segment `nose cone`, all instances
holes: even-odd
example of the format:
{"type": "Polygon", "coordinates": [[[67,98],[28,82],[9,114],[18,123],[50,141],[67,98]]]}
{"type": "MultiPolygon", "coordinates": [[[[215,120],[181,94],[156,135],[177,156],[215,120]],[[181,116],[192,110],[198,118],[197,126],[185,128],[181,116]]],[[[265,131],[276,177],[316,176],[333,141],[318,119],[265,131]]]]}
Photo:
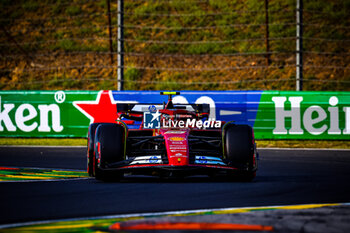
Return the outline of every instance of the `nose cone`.
{"type": "Polygon", "coordinates": [[[169,163],[169,165],[179,166],[188,165],[189,163],[189,158],[188,154],[189,154],[187,137],[188,139],[189,130],[187,129],[180,129],[182,130],[177,129],[177,130],[172,129],[170,130],[161,130],[161,134],[164,136],[167,152],[169,163]]]}

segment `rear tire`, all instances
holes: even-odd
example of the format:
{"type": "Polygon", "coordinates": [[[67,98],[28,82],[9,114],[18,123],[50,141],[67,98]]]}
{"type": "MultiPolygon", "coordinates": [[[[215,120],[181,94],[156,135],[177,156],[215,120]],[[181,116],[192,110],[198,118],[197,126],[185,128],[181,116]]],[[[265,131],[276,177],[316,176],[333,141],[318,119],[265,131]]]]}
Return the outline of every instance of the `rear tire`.
{"type": "Polygon", "coordinates": [[[123,177],[123,173],[119,171],[115,171],[107,170],[110,163],[118,162],[124,160],[124,150],[125,134],[124,127],[120,125],[111,123],[112,124],[101,124],[97,127],[95,137],[95,146],[94,169],[94,174],[96,179],[105,181],[114,180],[118,180],[123,177]]]}
{"type": "Polygon", "coordinates": [[[256,172],[255,173],[254,154],[255,148],[253,140],[253,129],[248,125],[229,125],[227,130],[225,132],[225,152],[228,163],[231,166],[238,168],[238,171],[233,174],[230,174],[235,180],[238,179],[242,181],[250,181],[254,179],[256,172]]]}

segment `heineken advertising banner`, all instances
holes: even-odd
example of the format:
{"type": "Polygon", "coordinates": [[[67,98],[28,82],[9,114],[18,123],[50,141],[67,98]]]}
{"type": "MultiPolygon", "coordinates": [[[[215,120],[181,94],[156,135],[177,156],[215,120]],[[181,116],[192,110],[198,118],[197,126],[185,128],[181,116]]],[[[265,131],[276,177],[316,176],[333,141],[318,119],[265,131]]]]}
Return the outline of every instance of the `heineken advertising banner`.
{"type": "MultiPolygon", "coordinates": [[[[248,124],[255,128],[255,138],[260,139],[335,139],[350,140],[350,92],[297,92],[275,91],[183,91],[180,96],[174,96],[174,103],[206,103],[210,105],[210,118],[223,121],[233,121],[237,124],[248,124]]],[[[119,103],[141,103],[150,104],[167,102],[167,96],[160,96],[158,91],[126,91],[122,92],[112,91],[0,91],[0,137],[86,137],[88,125],[94,122],[114,122],[118,117],[115,106],[119,103]]],[[[139,127],[140,122],[135,122],[130,128],[139,127]]]]}

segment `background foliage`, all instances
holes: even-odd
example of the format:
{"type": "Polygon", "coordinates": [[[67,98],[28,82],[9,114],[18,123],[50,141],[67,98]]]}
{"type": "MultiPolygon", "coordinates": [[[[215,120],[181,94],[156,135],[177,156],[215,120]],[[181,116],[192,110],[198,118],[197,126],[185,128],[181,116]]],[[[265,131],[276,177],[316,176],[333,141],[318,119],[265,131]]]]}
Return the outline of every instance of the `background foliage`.
{"type": "MultiPolygon", "coordinates": [[[[295,17],[295,0],[269,0],[270,57],[272,62],[267,66],[266,62],[264,1],[258,0],[245,1],[241,0],[187,0],[125,0],[125,90],[189,89],[202,90],[252,89],[275,90],[295,90],[295,36],[296,32],[295,17]]],[[[116,40],[117,30],[117,1],[111,1],[114,63],[110,63],[108,36],[107,5],[105,0],[94,1],[90,0],[41,0],[1,0],[0,5],[1,9],[0,22],[1,27],[0,42],[1,57],[0,64],[0,89],[81,89],[92,90],[117,88],[116,56],[117,46],[116,40]]],[[[350,59],[350,0],[315,1],[317,0],[304,1],[304,90],[350,91],[349,63],[350,59]]]]}

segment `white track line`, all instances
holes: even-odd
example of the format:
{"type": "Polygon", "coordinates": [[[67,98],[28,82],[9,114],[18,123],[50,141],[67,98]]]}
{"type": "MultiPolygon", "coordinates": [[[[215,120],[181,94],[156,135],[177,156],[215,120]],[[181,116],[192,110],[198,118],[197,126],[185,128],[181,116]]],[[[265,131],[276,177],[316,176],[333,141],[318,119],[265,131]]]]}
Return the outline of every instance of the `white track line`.
{"type": "MultiPolygon", "coordinates": [[[[317,205],[321,204],[298,204],[296,205],[288,205],[268,206],[246,207],[219,208],[213,209],[201,209],[195,210],[173,211],[160,212],[148,213],[129,214],[109,215],[102,216],[84,217],[78,218],[60,219],[40,221],[31,221],[27,222],[19,223],[6,224],[0,225],[0,229],[27,226],[31,225],[46,224],[57,222],[78,221],[91,220],[108,219],[121,218],[144,217],[156,217],[169,215],[188,214],[194,214],[204,212],[224,211],[239,210],[259,208],[277,208],[290,206],[317,205]]],[[[334,203],[338,206],[343,205],[350,205],[350,203],[334,203]]],[[[326,204],[333,204],[331,203],[323,203],[326,204]]],[[[317,208],[322,208],[321,206],[317,208]]]]}

